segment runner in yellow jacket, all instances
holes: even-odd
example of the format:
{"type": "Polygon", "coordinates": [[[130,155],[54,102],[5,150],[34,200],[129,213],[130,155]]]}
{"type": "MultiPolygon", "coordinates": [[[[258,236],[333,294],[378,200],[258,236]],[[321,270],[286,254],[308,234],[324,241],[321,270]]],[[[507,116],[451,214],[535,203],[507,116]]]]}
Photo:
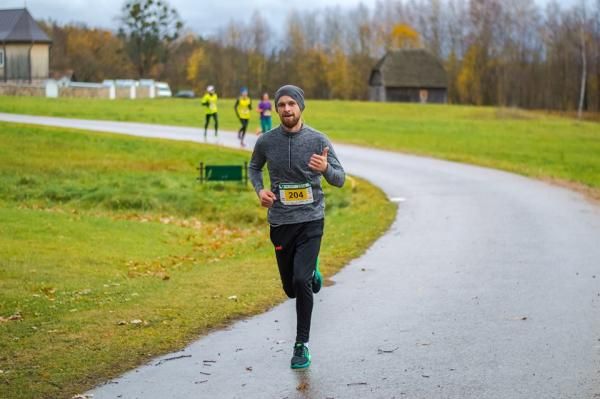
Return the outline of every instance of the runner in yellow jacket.
{"type": "Polygon", "coordinates": [[[214,118],[215,138],[218,134],[218,122],[217,103],[218,97],[215,91],[215,86],[209,85],[206,90],[205,95],[201,99],[201,104],[207,108],[205,108],[206,114],[205,119],[204,134],[204,138],[206,141],[207,133],[207,129],[211,118],[214,118]]]}
{"type": "Polygon", "coordinates": [[[252,102],[248,95],[248,91],[245,87],[241,89],[241,94],[238,98],[234,106],[234,109],[239,120],[240,120],[241,126],[238,132],[238,138],[242,147],[245,147],[244,141],[250,117],[250,112],[252,108],[252,102]]]}

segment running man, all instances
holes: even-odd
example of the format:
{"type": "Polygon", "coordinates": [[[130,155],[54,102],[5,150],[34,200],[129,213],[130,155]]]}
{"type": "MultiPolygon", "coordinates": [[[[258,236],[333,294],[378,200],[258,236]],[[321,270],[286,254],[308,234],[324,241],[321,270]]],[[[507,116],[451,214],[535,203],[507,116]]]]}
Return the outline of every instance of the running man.
{"type": "Polygon", "coordinates": [[[272,110],[272,106],[269,97],[268,93],[263,93],[262,99],[259,103],[257,111],[260,113],[261,131],[262,133],[266,133],[267,131],[271,130],[272,126],[272,115],[271,117],[272,110]]]}
{"type": "Polygon", "coordinates": [[[218,122],[217,103],[218,97],[215,91],[215,86],[209,85],[206,90],[205,94],[201,100],[201,104],[206,107],[205,123],[204,130],[204,138],[206,141],[207,135],[207,129],[211,118],[215,119],[214,120],[214,133],[216,138],[218,134],[218,122]]]}
{"type": "Polygon", "coordinates": [[[236,115],[240,121],[241,125],[240,129],[238,131],[238,138],[242,147],[245,147],[244,141],[250,117],[250,112],[252,108],[252,104],[251,100],[248,96],[248,91],[245,87],[241,89],[240,95],[237,99],[234,108],[236,115]]]}
{"type": "Polygon", "coordinates": [[[270,237],[273,244],[283,288],[288,297],[296,299],[297,331],[290,368],[299,369],[308,367],[311,362],[308,346],[313,304],[313,294],[321,290],[322,278],[318,268],[318,258],[324,226],[324,196],[321,184],[321,177],[334,186],[342,187],[345,180],[345,173],[328,138],[323,134],[304,124],[301,118],[305,106],[303,90],[295,86],[287,85],[278,89],[275,95],[275,106],[281,122],[280,126],[260,136],[256,143],[249,166],[250,178],[262,206],[268,208],[268,221],[270,225],[270,237]],[[266,162],[271,183],[270,190],[263,187],[262,169],[266,162]]]}

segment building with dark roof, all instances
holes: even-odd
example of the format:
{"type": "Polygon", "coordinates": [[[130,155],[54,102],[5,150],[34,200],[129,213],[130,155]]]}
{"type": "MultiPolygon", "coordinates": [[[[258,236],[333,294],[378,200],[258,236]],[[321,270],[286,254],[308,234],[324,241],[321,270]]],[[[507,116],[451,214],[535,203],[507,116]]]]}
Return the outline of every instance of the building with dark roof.
{"type": "Polygon", "coordinates": [[[16,9],[0,10],[0,82],[25,82],[29,83],[47,79],[49,74],[49,64],[51,40],[35,21],[26,8],[16,9]]]}
{"type": "Polygon", "coordinates": [[[379,60],[372,70],[369,81],[369,100],[374,101],[418,102],[429,103],[447,103],[447,74],[440,60],[424,49],[406,49],[390,51],[379,60]]]}

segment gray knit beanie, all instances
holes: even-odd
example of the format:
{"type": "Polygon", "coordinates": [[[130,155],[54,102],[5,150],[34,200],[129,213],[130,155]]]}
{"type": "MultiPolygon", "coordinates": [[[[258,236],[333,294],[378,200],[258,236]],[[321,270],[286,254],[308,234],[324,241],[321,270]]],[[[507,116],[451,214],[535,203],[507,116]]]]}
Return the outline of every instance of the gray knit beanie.
{"type": "Polygon", "coordinates": [[[289,96],[294,99],[299,106],[300,110],[303,111],[305,107],[304,100],[304,93],[302,89],[296,86],[292,85],[284,85],[277,90],[274,97],[276,107],[280,97],[285,96],[289,96]]]}

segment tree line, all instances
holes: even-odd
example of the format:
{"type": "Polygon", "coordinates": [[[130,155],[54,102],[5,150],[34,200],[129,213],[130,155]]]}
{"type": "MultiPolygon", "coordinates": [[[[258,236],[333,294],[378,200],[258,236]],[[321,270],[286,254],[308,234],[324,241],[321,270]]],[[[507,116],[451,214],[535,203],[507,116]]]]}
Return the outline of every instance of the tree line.
{"type": "Polygon", "coordinates": [[[389,50],[405,48],[424,48],[441,59],[448,73],[448,98],[451,103],[508,106],[571,111],[579,109],[600,112],[600,0],[576,0],[573,5],[563,6],[555,0],[542,7],[533,0],[378,0],[372,8],[361,4],[351,8],[334,7],[307,11],[292,11],[275,27],[258,10],[248,14],[247,19],[226,23],[211,37],[200,36],[184,25],[175,9],[163,0],[133,0],[122,5],[119,32],[72,24],[40,23],[52,38],[51,70],[57,73],[72,70],[75,78],[82,81],[98,81],[109,78],[152,78],[167,81],[175,89],[191,88],[200,94],[208,84],[215,85],[221,96],[235,97],[241,87],[248,87],[254,97],[265,91],[271,93],[282,84],[293,82],[303,87],[307,96],[313,98],[366,100],[368,96],[368,81],[372,66],[389,50]]]}

